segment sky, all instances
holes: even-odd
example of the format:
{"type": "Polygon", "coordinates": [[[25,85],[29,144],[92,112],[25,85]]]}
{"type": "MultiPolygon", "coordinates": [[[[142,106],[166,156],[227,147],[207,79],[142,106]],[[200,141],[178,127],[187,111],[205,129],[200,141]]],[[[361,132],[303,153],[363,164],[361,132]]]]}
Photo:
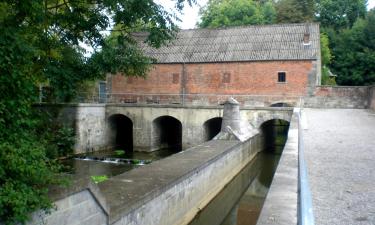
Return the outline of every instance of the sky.
{"type": "MultiPolygon", "coordinates": [[[[182,22],[177,24],[179,25],[181,29],[190,29],[195,28],[195,26],[199,19],[198,14],[200,6],[202,6],[206,4],[208,0],[197,0],[198,4],[193,7],[188,7],[190,6],[186,5],[183,11],[183,15],[179,16],[182,20],[182,22]]],[[[169,9],[173,9],[174,1],[170,0],[155,0],[155,2],[157,2],[169,9]]],[[[374,8],[375,6],[375,0],[368,0],[368,9],[374,8]]]]}

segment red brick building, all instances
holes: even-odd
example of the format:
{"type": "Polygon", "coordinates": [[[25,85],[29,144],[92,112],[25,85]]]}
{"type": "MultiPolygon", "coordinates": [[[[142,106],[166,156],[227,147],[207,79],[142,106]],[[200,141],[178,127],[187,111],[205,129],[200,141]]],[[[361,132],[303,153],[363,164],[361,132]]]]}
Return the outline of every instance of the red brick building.
{"type": "MultiPolygon", "coordinates": [[[[119,75],[108,77],[109,90],[113,100],[124,102],[171,103],[192,103],[196,102],[212,104],[216,104],[220,96],[227,95],[233,95],[243,103],[247,104],[264,105],[282,101],[294,104],[300,96],[312,95],[316,85],[320,85],[320,47],[319,24],[291,24],[252,26],[217,29],[202,29],[182,30],[178,33],[177,38],[166,46],[156,49],[150,47],[142,43],[141,46],[146,55],[153,57],[157,60],[146,79],[127,77],[119,75]]],[[[142,40],[145,34],[136,34],[137,39],[142,40]]]]}

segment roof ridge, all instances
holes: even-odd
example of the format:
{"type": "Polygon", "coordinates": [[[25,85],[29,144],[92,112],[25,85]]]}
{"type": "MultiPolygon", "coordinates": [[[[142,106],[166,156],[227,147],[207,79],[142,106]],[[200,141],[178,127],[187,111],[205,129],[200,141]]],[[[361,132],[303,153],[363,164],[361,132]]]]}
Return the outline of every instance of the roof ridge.
{"type": "Polygon", "coordinates": [[[240,29],[246,28],[265,27],[277,27],[304,26],[308,24],[311,25],[320,26],[320,23],[316,22],[307,22],[303,23],[288,23],[270,24],[252,25],[231,26],[224,27],[210,28],[200,28],[182,29],[178,30],[181,31],[185,31],[202,30],[221,30],[240,29]]]}

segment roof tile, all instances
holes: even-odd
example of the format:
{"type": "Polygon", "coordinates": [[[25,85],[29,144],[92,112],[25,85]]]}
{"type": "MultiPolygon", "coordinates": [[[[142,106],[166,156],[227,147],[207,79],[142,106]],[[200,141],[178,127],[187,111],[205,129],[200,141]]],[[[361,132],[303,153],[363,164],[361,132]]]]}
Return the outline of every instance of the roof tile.
{"type": "MultiPolygon", "coordinates": [[[[313,60],[317,59],[319,51],[319,25],[314,23],[304,23],[302,24],[283,24],[255,26],[237,27],[217,29],[200,29],[182,30],[178,33],[176,38],[166,45],[156,49],[142,43],[140,45],[145,54],[156,59],[158,63],[187,63],[210,62],[250,61],[269,60],[313,60]],[[307,46],[303,46],[303,37],[307,27],[310,32],[310,38],[311,44],[307,46]]],[[[144,35],[135,33],[135,37],[139,42],[144,35]]]]}

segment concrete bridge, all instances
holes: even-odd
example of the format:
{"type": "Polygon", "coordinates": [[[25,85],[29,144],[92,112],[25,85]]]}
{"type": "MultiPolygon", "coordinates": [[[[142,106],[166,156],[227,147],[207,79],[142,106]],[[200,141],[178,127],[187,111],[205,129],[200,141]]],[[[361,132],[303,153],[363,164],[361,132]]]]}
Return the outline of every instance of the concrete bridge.
{"type": "MultiPolygon", "coordinates": [[[[76,141],[75,152],[79,153],[119,147],[126,149],[132,148],[144,151],[152,151],[167,146],[185,149],[202,143],[211,139],[220,131],[223,112],[223,106],[185,106],[163,105],[116,104],[65,104],[63,105],[50,105],[47,107],[61,107],[59,119],[75,126],[76,134],[76,141]]],[[[264,122],[276,119],[284,120],[289,122],[292,114],[292,108],[274,107],[243,107],[241,110],[241,118],[249,123],[254,128],[260,128],[264,122]]]]}
{"type": "MultiPolygon", "coordinates": [[[[291,108],[244,108],[241,112],[235,103],[227,102],[224,109],[220,106],[216,107],[204,107],[140,106],[125,107],[121,105],[73,105],[62,107],[60,119],[69,119],[73,123],[77,124],[77,134],[81,134],[86,129],[89,143],[96,144],[104,137],[109,138],[102,142],[104,148],[117,141],[113,134],[121,134],[134,135],[132,139],[137,140],[137,133],[134,128],[149,130],[151,134],[144,138],[156,147],[165,140],[169,141],[164,136],[170,134],[181,136],[181,145],[187,144],[185,140],[191,140],[195,146],[180,153],[152,163],[148,165],[111,178],[98,186],[85,179],[74,180],[74,184],[67,190],[56,189],[51,192],[58,209],[50,215],[46,215],[42,212],[34,212],[31,224],[37,224],[44,220],[48,224],[187,224],[194,219],[207,204],[247,165],[252,161],[257,154],[265,149],[268,135],[272,138],[273,132],[268,134],[268,128],[274,125],[272,121],[282,120],[289,121],[293,120],[291,108]],[[194,140],[193,138],[203,134],[208,138],[216,132],[217,122],[222,116],[225,129],[220,129],[220,138],[209,141],[202,139],[194,140]],[[182,138],[182,132],[189,133],[191,139],[182,138]],[[229,108],[228,104],[233,104],[233,111],[229,108]],[[196,145],[197,141],[204,141],[196,145]]],[[[295,188],[297,176],[294,172],[283,176],[289,179],[288,184],[295,188]]],[[[224,219],[231,207],[225,207],[220,215],[220,220],[224,219]]],[[[253,180],[242,174],[237,180],[248,182],[253,180]]],[[[296,205],[297,193],[293,193],[290,204],[296,205]]],[[[236,186],[235,194],[241,194],[248,187],[244,185],[240,191],[236,186]]],[[[295,155],[296,148],[292,147],[288,152],[287,157],[295,155]]],[[[233,198],[228,205],[233,205],[238,198],[233,198]]],[[[295,126],[295,122],[291,122],[292,130],[295,126]]],[[[114,143],[118,144],[130,144],[128,143],[114,143]]],[[[288,142],[293,141],[290,137],[288,142]]],[[[290,218],[295,221],[296,217],[290,218]]]]}
{"type": "MultiPolygon", "coordinates": [[[[181,145],[192,145],[203,142],[187,150],[151,164],[114,177],[98,185],[93,184],[89,179],[74,181],[73,185],[67,188],[52,190],[51,197],[55,202],[57,210],[48,215],[41,211],[35,212],[29,224],[107,224],[187,224],[191,219],[201,215],[201,209],[226,187],[231,186],[229,181],[244,182],[251,172],[246,169],[256,154],[264,149],[265,137],[259,130],[249,140],[214,140],[206,142],[217,130],[218,121],[223,115],[223,107],[191,107],[115,104],[76,104],[74,105],[54,105],[57,109],[61,108],[59,118],[76,126],[77,136],[77,148],[88,146],[87,150],[94,150],[124,143],[118,143],[114,134],[119,133],[132,135],[136,147],[149,144],[147,151],[171,143],[162,134],[167,131],[181,138],[181,145]],[[139,137],[142,128],[147,132],[144,136],[139,137]],[[246,171],[243,176],[238,171],[246,171]]],[[[372,189],[374,179],[369,179],[373,167],[371,163],[374,138],[374,122],[373,111],[359,110],[306,109],[301,114],[297,108],[293,113],[290,108],[246,108],[241,109],[241,117],[255,128],[263,128],[274,119],[290,121],[288,138],[257,223],[259,225],[277,224],[281,225],[300,224],[301,220],[308,217],[302,216],[303,207],[311,213],[311,208],[301,206],[303,201],[301,171],[303,158],[300,154],[303,149],[307,148],[307,161],[310,171],[314,208],[316,215],[315,220],[322,224],[367,224],[374,220],[372,206],[374,195],[372,189]],[[354,136],[352,129],[359,131],[354,136]],[[302,142],[304,135],[307,142],[302,142]],[[347,201],[353,205],[348,206],[347,201]]],[[[375,110],[375,90],[371,91],[369,108],[375,110]]],[[[221,221],[228,211],[218,213],[217,221],[221,221]]],[[[242,193],[236,189],[235,193],[242,193]]]]}

